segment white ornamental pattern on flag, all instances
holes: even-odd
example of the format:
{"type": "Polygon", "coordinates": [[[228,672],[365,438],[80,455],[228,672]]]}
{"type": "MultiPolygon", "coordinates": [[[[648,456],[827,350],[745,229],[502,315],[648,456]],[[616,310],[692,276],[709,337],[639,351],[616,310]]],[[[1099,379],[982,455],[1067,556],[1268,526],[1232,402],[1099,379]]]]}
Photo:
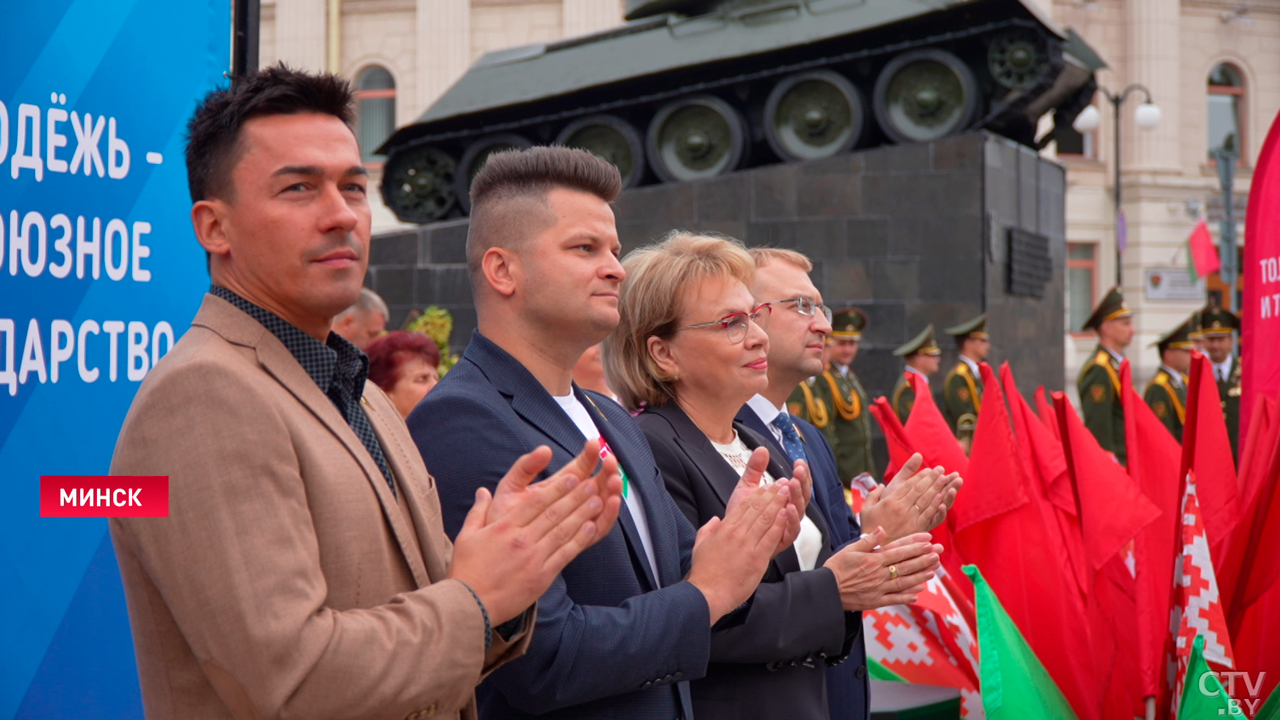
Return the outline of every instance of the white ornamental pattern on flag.
{"type": "Polygon", "coordinates": [[[1204,656],[1207,661],[1226,668],[1233,668],[1234,662],[1225,614],[1220,601],[1216,576],[1210,554],[1208,541],[1197,498],[1194,472],[1188,472],[1182,503],[1182,548],[1174,571],[1174,601],[1171,612],[1170,631],[1175,640],[1174,656],[1166,658],[1168,680],[1174,689],[1172,699],[1174,715],[1183,691],[1183,682],[1195,637],[1199,635],[1205,638],[1204,656]]]}

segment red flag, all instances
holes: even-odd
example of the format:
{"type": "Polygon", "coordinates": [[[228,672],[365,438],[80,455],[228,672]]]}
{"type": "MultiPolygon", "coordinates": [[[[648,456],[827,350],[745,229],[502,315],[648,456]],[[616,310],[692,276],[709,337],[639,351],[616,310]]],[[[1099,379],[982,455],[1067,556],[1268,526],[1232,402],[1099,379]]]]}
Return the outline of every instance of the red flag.
{"type": "Polygon", "coordinates": [[[1222,668],[1234,668],[1234,658],[1226,620],[1220,601],[1209,545],[1197,498],[1195,472],[1190,472],[1186,479],[1182,502],[1181,553],[1174,574],[1174,602],[1169,631],[1174,637],[1173,658],[1176,662],[1176,673],[1173,679],[1173,698],[1180,699],[1193,641],[1198,634],[1205,639],[1204,656],[1207,662],[1222,668]]]}
{"type": "Polygon", "coordinates": [[[1104,710],[1107,717],[1131,717],[1140,704],[1136,596],[1132,549],[1132,540],[1160,513],[1140,492],[1111,454],[1103,450],[1081,421],[1063,393],[1054,392],[1053,399],[1065,456],[1079,499],[1081,530],[1089,572],[1093,573],[1088,615],[1095,649],[1100,655],[1098,682],[1104,690],[1104,710]]]}
{"type": "MultiPolygon", "coordinates": [[[[1077,589],[1082,599],[1089,594],[1090,576],[1084,554],[1075,495],[1060,442],[1035,415],[1017,389],[1010,366],[1006,363],[1001,368],[1001,381],[1009,403],[1015,431],[1023,447],[1030,447],[1029,468],[1038,479],[1045,495],[1054,509],[1055,521],[1069,558],[1069,565],[1062,570],[1075,576],[1077,589]]],[[[1038,397],[1043,398],[1043,388],[1037,388],[1038,397]]],[[[1047,417],[1056,423],[1056,417],[1050,413],[1047,417]]],[[[1048,412],[1053,413],[1050,405],[1048,412]]]]}
{"type": "MultiPolygon", "coordinates": [[[[1163,697],[1165,652],[1172,598],[1174,562],[1180,546],[1176,541],[1179,531],[1179,468],[1181,447],[1134,389],[1131,380],[1131,368],[1127,360],[1121,364],[1120,375],[1128,452],[1128,473],[1139,489],[1159,510],[1161,515],[1139,534],[1135,542],[1138,651],[1143,696],[1163,697]]],[[[1158,701],[1157,708],[1167,707],[1167,701],[1158,701]]]]}
{"type": "Polygon", "coordinates": [[[1142,494],[1109,452],[1103,450],[1083,424],[1062,392],[1054,392],[1053,399],[1068,466],[1078,492],[1081,511],[1081,528],[1090,569],[1095,573],[1114,557],[1159,515],[1159,510],[1142,494]]]}
{"type": "Polygon", "coordinates": [[[917,373],[906,373],[915,393],[915,401],[905,426],[906,433],[914,451],[922,453],[926,466],[941,466],[948,472],[957,472],[966,477],[969,460],[954,434],[935,403],[928,384],[924,377],[917,373]]]}
{"type": "Polygon", "coordinates": [[[956,545],[967,562],[976,563],[1035,653],[1081,718],[1098,718],[1099,700],[1094,681],[1095,661],[1086,627],[1082,623],[1086,609],[1072,575],[1061,570],[1071,564],[1050,504],[1040,484],[1031,477],[1023,463],[998,380],[985,362],[979,365],[985,390],[975,430],[967,480],[954,508],[956,545]]]}
{"type": "Polygon", "coordinates": [[[1237,669],[1246,673],[1249,680],[1262,686],[1255,692],[1246,692],[1250,700],[1259,700],[1253,707],[1260,705],[1260,700],[1271,696],[1280,685],[1280,642],[1276,642],[1276,638],[1280,638],[1280,583],[1276,583],[1255,602],[1243,611],[1238,629],[1233,634],[1233,646],[1237,669]]]}
{"type": "Polygon", "coordinates": [[[1242,376],[1241,418],[1240,437],[1247,437],[1255,399],[1260,396],[1275,397],[1280,390],[1280,363],[1274,361],[1280,354],[1280,115],[1273,123],[1256,161],[1251,181],[1246,217],[1244,254],[1241,277],[1247,279],[1243,282],[1241,346],[1242,376]]]}
{"type": "MultiPolygon", "coordinates": [[[[929,385],[923,376],[917,373],[907,373],[907,378],[915,392],[915,401],[904,428],[911,449],[922,454],[925,466],[930,467],[942,466],[947,472],[957,472],[967,478],[969,460],[934,401],[929,385]]],[[[969,560],[956,547],[954,541],[954,513],[948,513],[947,520],[932,530],[933,541],[949,549],[942,556],[942,564],[955,583],[963,589],[962,596],[972,604],[974,597],[973,585],[960,567],[969,560]]]]}
{"type": "MultiPolygon", "coordinates": [[[[951,512],[953,531],[957,535],[972,525],[1019,508],[1028,502],[1025,471],[1019,459],[1018,444],[1014,437],[997,381],[987,364],[982,362],[980,369],[984,390],[983,406],[994,405],[985,415],[980,412],[975,431],[971,455],[968,461],[970,471],[964,474],[966,486],[959,495],[951,512]],[[985,428],[981,436],[985,441],[980,446],[977,441],[985,428]]],[[[1008,597],[993,579],[991,567],[968,555],[968,561],[978,564],[1007,609],[1010,601],[1008,597]]]]}
{"type": "Polygon", "coordinates": [[[1194,279],[1203,278],[1219,270],[1221,266],[1220,259],[1205,218],[1201,216],[1198,220],[1188,240],[1189,247],[1190,273],[1194,279]]]}
{"type": "Polygon", "coordinates": [[[1257,496],[1268,478],[1267,469],[1271,454],[1275,447],[1275,439],[1280,433],[1280,415],[1276,415],[1280,408],[1275,399],[1263,396],[1254,406],[1254,413],[1249,426],[1251,430],[1248,435],[1242,437],[1242,448],[1238,473],[1239,496],[1243,503],[1257,496]],[[1253,429],[1256,424],[1262,424],[1257,430],[1253,429]]]}
{"type": "Polygon", "coordinates": [[[1038,386],[1036,390],[1035,397],[1036,409],[1041,421],[1052,433],[1055,439],[1061,442],[1055,411],[1051,402],[1047,399],[1043,386],[1038,386]]]}
{"type": "Polygon", "coordinates": [[[1277,402],[1265,396],[1256,407],[1255,419],[1250,425],[1250,437],[1245,447],[1251,447],[1255,456],[1246,462],[1251,476],[1246,482],[1250,498],[1245,504],[1243,515],[1230,543],[1219,576],[1219,586],[1234,637],[1239,637],[1237,631],[1247,609],[1261,598],[1280,579],[1280,491],[1276,488],[1280,480],[1280,425],[1272,419],[1277,402]]]}
{"type": "Polygon", "coordinates": [[[886,484],[893,478],[913,453],[902,424],[886,398],[882,396],[875,399],[868,409],[880,425],[884,434],[889,455],[889,461],[884,480],[886,484]]]}
{"type": "Polygon", "coordinates": [[[1188,470],[1194,470],[1199,486],[1199,503],[1215,565],[1221,565],[1225,560],[1226,549],[1240,516],[1238,487],[1230,444],[1217,386],[1209,358],[1193,350],[1184,429],[1180,477],[1185,478],[1188,470]]]}

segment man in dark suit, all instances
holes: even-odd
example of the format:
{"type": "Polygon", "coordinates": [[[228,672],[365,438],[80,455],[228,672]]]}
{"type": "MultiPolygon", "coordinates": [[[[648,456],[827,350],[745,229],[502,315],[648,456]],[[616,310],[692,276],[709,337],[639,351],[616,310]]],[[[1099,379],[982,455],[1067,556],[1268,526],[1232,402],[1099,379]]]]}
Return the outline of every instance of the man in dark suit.
{"type": "Polygon", "coordinates": [[[480,327],[457,365],[408,418],[411,434],[437,480],[446,532],[457,533],[478,487],[492,487],[509,461],[541,445],[551,446],[553,470],[574,457],[585,441],[597,436],[624,473],[624,503],[616,529],[564,570],[538,604],[538,624],[524,663],[509,665],[482,684],[476,695],[485,718],[692,718],[688,681],[706,673],[712,625],[735,622],[774,554],[794,542],[803,508],[795,482],[738,492],[725,519],[695,530],[667,495],[647,443],[629,414],[607,397],[572,385],[572,369],[582,353],[602,340],[618,322],[618,290],[624,274],[617,257],[620,248],[610,204],[622,187],[616,168],[580,150],[537,148],[492,156],[472,184],[472,219],[466,248],[480,327]]]}
{"type": "MultiPolygon", "coordinates": [[[[886,543],[914,532],[924,532],[939,524],[954,500],[960,483],[951,488],[949,479],[934,470],[921,471],[917,455],[884,490],[879,488],[864,507],[862,524],[855,518],[846,498],[833,451],[823,433],[813,425],[786,412],[786,400],[794,387],[823,368],[822,347],[832,326],[820,293],[807,275],[813,266],[805,256],[789,249],[755,248],[749,250],[757,266],[752,292],[756,303],[786,301],[774,308],[767,331],[770,342],[768,357],[769,389],[751,399],[736,418],[790,458],[808,461],[813,480],[813,504],[821,509],[837,549],[860,538],[863,526],[885,528],[886,543]],[[891,489],[891,499],[881,495],[891,489]]],[[[860,635],[854,642],[846,662],[828,669],[828,703],[832,720],[861,720],[870,717],[865,642],[860,635]]]]}

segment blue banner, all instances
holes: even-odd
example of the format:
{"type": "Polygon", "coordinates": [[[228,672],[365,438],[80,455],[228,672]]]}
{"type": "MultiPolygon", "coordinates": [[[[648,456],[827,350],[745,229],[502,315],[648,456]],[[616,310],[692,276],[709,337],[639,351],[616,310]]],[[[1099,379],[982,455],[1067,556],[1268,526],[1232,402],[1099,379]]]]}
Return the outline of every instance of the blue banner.
{"type": "Polygon", "coordinates": [[[4,3],[0,11],[0,486],[6,494],[0,514],[0,718],[129,718],[143,715],[123,591],[104,519],[40,518],[39,489],[41,475],[106,475],[119,428],[142,378],[186,329],[208,284],[204,258],[191,229],[183,149],[185,125],[199,97],[224,80],[230,59],[230,0],[42,0],[4,3]]]}

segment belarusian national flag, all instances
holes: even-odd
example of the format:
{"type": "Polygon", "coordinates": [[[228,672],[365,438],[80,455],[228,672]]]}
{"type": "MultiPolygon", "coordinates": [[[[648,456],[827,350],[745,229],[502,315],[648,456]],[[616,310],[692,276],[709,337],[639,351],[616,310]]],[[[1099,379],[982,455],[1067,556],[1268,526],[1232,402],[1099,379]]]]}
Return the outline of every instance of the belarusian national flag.
{"type": "Polygon", "coordinates": [[[1186,671],[1182,679],[1183,691],[1178,706],[1177,717],[1195,720],[1223,717],[1245,717],[1242,709],[1233,703],[1226,690],[1206,661],[1203,652],[1205,644],[1205,638],[1197,635],[1194,639],[1186,671]]]}
{"type": "MultiPolygon", "coordinates": [[[[1174,570],[1174,599],[1170,630],[1174,640],[1174,660],[1176,664],[1176,675],[1169,680],[1175,682],[1173,698],[1184,698],[1183,682],[1191,659],[1193,641],[1203,639],[1203,658],[1225,668],[1234,668],[1234,657],[1225,616],[1220,602],[1216,578],[1197,498],[1195,472],[1188,472],[1182,503],[1182,550],[1174,570]]],[[[1187,720],[1198,719],[1201,715],[1186,715],[1187,720]]]]}
{"type": "MultiPolygon", "coordinates": [[[[862,612],[867,654],[874,678],[958,688],[961,692],[961,717],[983,719],[982,703],[978,693],[978,653],[976,636],[968,617],[972,615],[972,608],[965,609],[966,602],[944,574],[931,579],[914,606],[896,605],[862,612]]],[[[874,480],[865,475],[852,480],[852,510],[858,514],[874,480]]]]}
{"type": "Polygon", "coordinates": [[[1201,217],[1195,226],[1188,240],[1189,249],[1188,256],[1189,265],[1188,270],[1194,282],[1219,270],[1221,265],[1217,249],[1214,245],[1205,217],[1201,217]]]}
{"type": "Polygon", "coordinates": [[[980,681],[983,704],[988,720],[1076,720],[1077,716],[1055,683],[1004,610],[995,594],[987,584],[976,566],[967,564],[964,569],[974,584],[978,622],[978,636],[981,655],[980,681]]]}

